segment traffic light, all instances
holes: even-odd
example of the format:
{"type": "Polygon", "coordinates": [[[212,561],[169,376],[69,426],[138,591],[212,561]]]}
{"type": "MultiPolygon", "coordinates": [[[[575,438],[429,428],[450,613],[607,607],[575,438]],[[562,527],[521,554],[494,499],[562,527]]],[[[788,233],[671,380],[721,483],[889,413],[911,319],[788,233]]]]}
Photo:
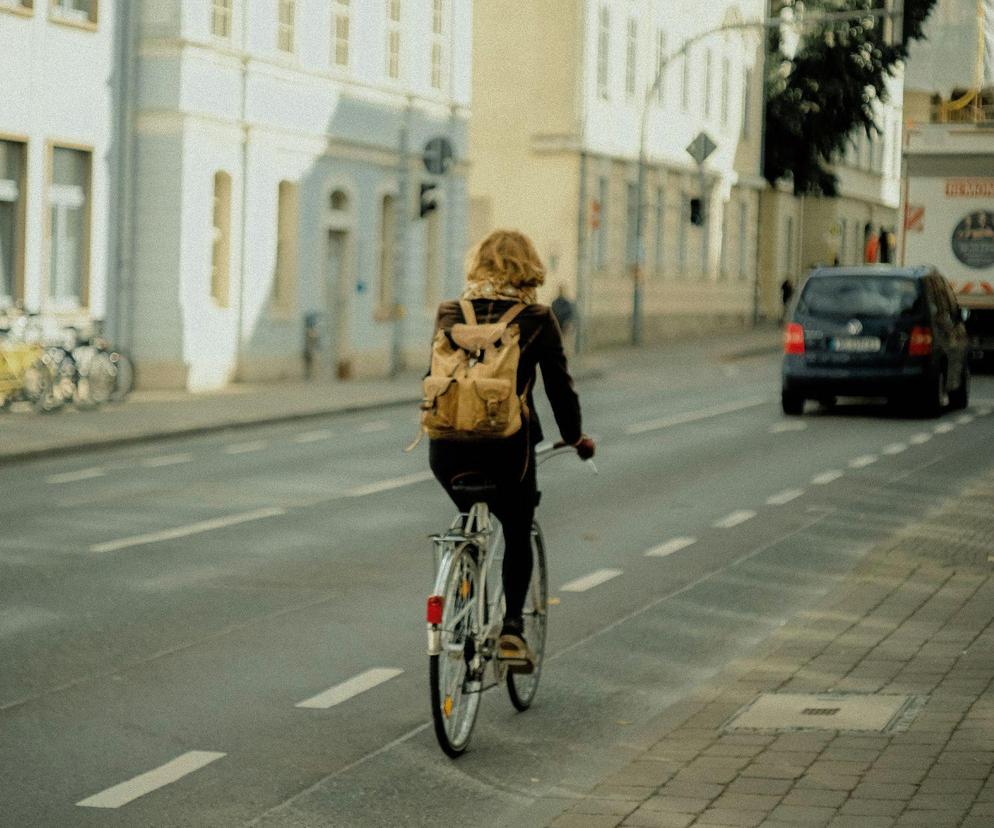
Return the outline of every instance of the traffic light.
{"type": "Polygon", "coordinates": [[[690,223],[696,226],[702,226],[704,222],[703,211],[703,203],[701,198],[690,198],[690,223]]]}
{"type": "Polygon", "coordinates": [[[429,213],[437,209],[438,205],[431,192],[437,188],[437,184],[429,182],[421,182],[420,187],[419,212],[419,217],[423,218],[429,213]]]}

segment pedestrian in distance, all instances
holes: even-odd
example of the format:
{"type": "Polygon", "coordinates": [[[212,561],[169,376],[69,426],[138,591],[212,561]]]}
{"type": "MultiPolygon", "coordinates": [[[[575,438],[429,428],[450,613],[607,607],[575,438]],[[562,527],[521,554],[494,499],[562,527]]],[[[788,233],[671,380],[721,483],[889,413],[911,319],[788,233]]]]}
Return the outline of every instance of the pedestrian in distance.
{"type": "Polygon", "coordinates": [[[577,312],[575,304],[566,294],[565,284],[559,283],[558,292],[550,307],[560,327],[567,352],[571,353],[573,349],[573,342],[577,312]]]}
{"type": "Polygon", "coordinates": [[[582,432],[580,404],[567,364],[560,328],[550,308],[537,302],[536,291],[544,282],[545,269],[530,238],[514,230],[496,230],[471,250],[467,260],[466,284],[460,301],[444,301],[437,310],[431,370],[426,378],[422,424],[430,438],[429,457],[431,470],[461,511],[467,511],[477,497],[456,490],[460,481],[472,476],[485,478],[493,484],[487,504],[502,525],[505,542],[502,577],[505,597],[505,617],[499,642],[499,656],[527,673],[535,658],[523,636],[523,609],[532,573],[531,529],[538,498],[535,447],[544,438],[532,397],[538,368],[563,442],[573,446],[582,460],[594,457],[595,443],[582,432]],[[514,396],[499,391],[502,381],[494,378],[466,383],[470,370],[480,370],[486,359],[496,361],[493,371],[508,370],[507,388],[514,396]],[[442,353],[461,371],[459,378],[444,370],[442,353]],[[482,388],[487,397],[482,403],[475,395],[482,388]]]}
{"type": "Polygon", "coordinates": [[[793,294],[793,286],[789,279],[790,278],[785,278],[780,287],[782,307],[781,314],[781,323],[786,319],[787,309],[793,294]]]}

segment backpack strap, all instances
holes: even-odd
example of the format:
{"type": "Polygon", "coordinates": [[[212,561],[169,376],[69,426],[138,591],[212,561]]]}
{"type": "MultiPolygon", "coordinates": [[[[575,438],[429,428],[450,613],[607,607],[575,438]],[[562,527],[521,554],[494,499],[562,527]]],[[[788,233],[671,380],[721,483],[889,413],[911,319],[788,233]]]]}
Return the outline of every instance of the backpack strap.
{"type": "Polygon", "coordinates": [[[517,303],[502,315],[496,324],[506,326],[518,316],[527,306],[523,303],[517,303]]]}
{"type": "Polygon", "coordinates": [[[472,325],[476,325],[477,321],[474,309],[471,302],[468,300],[460,300],[460,305],[464,318],[465,324],[472,325]]]}

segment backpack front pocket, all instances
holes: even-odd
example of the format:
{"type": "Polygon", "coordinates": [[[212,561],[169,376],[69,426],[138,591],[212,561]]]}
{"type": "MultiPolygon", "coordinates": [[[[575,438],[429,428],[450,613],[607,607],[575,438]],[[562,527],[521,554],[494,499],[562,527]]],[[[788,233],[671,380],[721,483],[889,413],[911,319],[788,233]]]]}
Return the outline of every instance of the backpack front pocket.
{"type": "Polygon", "coordinates": [[[510,381],[503,379],[487,379],[479,378],[474,381],[475,398],[473,408],[473,430],[495,434],[505,432],[512,420],[514,398],[510,381]]]}
{"type": "Polygon", "coordinates": [[[443,432],[452,431],[456,426],[458,396],[455,390],[457,381],[452,377],[426,377],[423,382],[423,397],[420,407],[422,411],[422,424],[432,437],[435,432],[443,432]]]}

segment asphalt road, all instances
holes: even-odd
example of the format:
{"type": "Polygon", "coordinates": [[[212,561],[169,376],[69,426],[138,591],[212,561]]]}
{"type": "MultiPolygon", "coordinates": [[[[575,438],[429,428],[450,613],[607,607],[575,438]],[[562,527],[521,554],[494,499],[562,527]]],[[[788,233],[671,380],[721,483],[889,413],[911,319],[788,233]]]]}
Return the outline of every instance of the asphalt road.
{"type": "Polygon", "coordinates": [[[400,450],[415,434],[415,412],[403,409],[254,429],[0,468],[0,825],[57,826],[544,824],[550,794],[567,798],[622,763],[658,714],[825,593],[872,545],[936,505],[994,462],[994,377],[976,377],[972,409],[922,421],[864,403],[785,419],[777,404],[778,360],[772,356],[725,362],[691,344],[581,386],[587,430],[599,437],[598,476],[570,456],[553,458],[539,473],[544,496],[540,514],[549,547],[551,572],[550,658],[533,710],[516,715],[502,690],[486,694],[470,752],[454,763],[439,752],[430,727],[423,616],[432,573],[428,534],[449,524],[451,509],[428,473],[425,446],[406,456],[400,450]],[[296,706],[346,682],[333,706],[296,706]],[[593,574],[584,592],[560,589],[593,574]]]}

